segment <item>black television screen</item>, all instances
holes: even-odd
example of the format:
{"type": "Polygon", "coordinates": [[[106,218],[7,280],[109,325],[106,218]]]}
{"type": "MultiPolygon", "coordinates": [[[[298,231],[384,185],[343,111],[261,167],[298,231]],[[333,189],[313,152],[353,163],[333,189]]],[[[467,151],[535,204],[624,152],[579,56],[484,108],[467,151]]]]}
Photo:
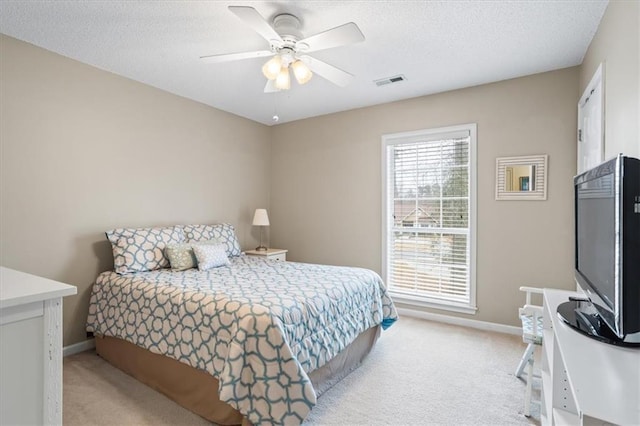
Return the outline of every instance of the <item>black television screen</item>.
{"type": "Polygon", "coordinates": [[[575,227],[575,279],[584,292],[590,303],[567,303],[558,308],[558,313],[568,323],[586,334],[604,341],[617,344],[640,345],[640,160],[620,155],[574,177],[575,227]]]}
{"type": "Polygon", "coordinates": [[[615,224],[616,206],[614,188],[614,174],[605,174],[605,175],[580,183],[576,185],[576,268],[611,309],[615,302],[615,277],[616,235],[615,224]]]}

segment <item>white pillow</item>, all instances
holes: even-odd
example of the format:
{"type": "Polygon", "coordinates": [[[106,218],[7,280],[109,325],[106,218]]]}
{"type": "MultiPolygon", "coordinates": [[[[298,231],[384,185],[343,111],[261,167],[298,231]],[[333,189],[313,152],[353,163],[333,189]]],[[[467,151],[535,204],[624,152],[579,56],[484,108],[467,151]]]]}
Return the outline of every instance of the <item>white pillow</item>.
{"type": "Polygon", "coordinates": [[[214,245],[197,243],[199,244],[192,244],[193,251],[197,260],[199,270],[203,271],[222,266],[225,266],[230,264],[226,251],[226,245],[222,244],[216,244],[214,245]]]}

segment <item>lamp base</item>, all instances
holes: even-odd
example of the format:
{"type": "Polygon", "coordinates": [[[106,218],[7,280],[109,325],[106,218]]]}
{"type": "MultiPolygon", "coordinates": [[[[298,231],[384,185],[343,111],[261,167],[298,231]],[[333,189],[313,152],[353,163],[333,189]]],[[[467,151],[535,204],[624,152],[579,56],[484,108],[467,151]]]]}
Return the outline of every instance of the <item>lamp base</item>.
{"type": "Polygon", "coordinates": [[[267,247],[263,246],[259,246],[254,249],[257,251],[267,251],[268,249],[267,247]]]}

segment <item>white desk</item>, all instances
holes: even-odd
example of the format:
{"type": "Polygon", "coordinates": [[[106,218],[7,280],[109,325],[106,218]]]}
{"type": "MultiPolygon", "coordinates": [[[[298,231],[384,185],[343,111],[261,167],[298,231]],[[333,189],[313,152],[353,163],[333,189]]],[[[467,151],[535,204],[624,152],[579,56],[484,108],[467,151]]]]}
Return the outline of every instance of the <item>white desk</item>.
{"type": "Polygon", "coordinates": [[[609,423],[624,425],[640,425],[640,349],[621,347],[604,343],[583,335],[564,323],[556,313],[557,306],[579,293],[565,291],[544,289],[544,328],[542,370],[543,387],[542,392],[541,421],[542,425],[585,425],[609,423]]]}
{"type": "Polygon", "coordinates": [[[6,268],[0,266],[0,424],[5,425],[27,424],[32,425],[47,424],[62,425],[62,297],[76,294],[76,287],[6,268]]]}

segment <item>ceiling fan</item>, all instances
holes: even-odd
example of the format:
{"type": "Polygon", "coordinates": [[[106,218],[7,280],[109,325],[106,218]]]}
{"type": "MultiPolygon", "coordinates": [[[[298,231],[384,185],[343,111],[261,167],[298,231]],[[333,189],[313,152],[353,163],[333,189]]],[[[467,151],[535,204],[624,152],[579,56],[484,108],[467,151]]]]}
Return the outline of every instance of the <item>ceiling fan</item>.
{"type": "Polygon", "coordinates": [[[305,38],[300,34],[300,20],[295,16],[287,13],[275,16],[271,26],[253,7],[239,6],[229,6],[229,10],[237,16],[269,42],[271,49],[248,52],[203,56],[199,58],[208,63],[218,63],[244,59],[273,56],[262,66],[262,72],[268,80],[264,90],[265,93],[290,89],[290,69],[299,84],[305,84],[310,80],[314,73],[341,87],[346,86],[354,76],[350,73],[308,55],[309,53],[364,41],[364,36],[356,24],[351,22],[305,38]]]}

